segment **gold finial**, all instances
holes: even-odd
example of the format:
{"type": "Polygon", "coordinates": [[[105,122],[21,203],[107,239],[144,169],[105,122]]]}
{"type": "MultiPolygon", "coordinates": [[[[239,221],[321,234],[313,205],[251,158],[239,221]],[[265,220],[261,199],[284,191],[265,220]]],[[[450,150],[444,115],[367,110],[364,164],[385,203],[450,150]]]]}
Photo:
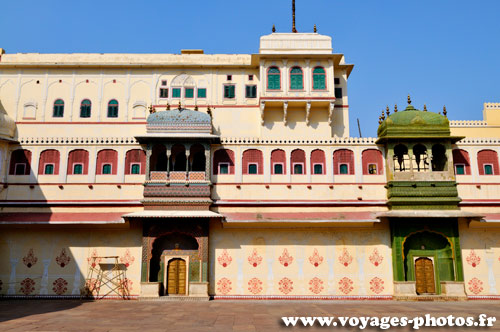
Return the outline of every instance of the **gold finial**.
{"type": "Polygon", "coordinates": [[[196,103],[194,109],[196,111],[198,111],[198,107],[196,103]]]}
{"type": "Polygon", "coordinates": [[[292,27],[292,31],[293,33],[297,33],[295,22],[295,0],[292,0],[292,21],[293,19],[292,27]]]}
{"type": "Polygon", "coordinates": [[[384,120],[385,120],[385,117],[384,110],[382,110],[381,115],[381,119],[384,120]]]}
{"type": "Polygon", "coordinates": [[[427,112],[426,104],[424,104],[423,111],[426,112],[427,112]]]}
{"type": "Polygon", "coordinates": [[[170,104],[169,103],[168,101],[167,103],[166,110],[170,110],[171,108],[170,104]]]}
{"type": "Polygon", "coordinates": [[[390,112],[389,107],[387,104],[386,108],[386,112],[388,118],[390,114],[390,112]]]}
{"type": "Polygon", "coordinates": [[[382,119],[380,115],[379,117],[379,121],[378,121],[380,125],[382,123],[382,119]]]}
{"type": "Polygon", "coordinates": [[[446,106],[443,106],[443,114],[446,118],[447,117],[447,113],[446,106]]]}
{"type": "Polygon", "coordinates": [[[179,99],[178,109],[181,110],[182,108],[181,102],[179,99]]]}
{"type": "Polygon", "coordinates": [[[394,112],[398,112],[398,108],[396,103],[395,105],[394,110],[394,112]]]}
{"type": "Polygon", "coordinates": [[[317,33],[317,27],[315,23],[314,26],[314,33],[317,33]]]}
{"type": "Polygon", "coordinates": [[[273,23],[272,32],[275,33],[276,31],[276,29],[274,24],[273,23]]]}
{"type": "Polygon", "coordinates": [[[411,105],[411,101],[410,94],[408,94],[407,101],[409,105],[411,105]]]}
{"type": "Polygon", "coordinates": [[[149,109],[149,113],[151,113],[151,114],[156,112],[152,105],[150,105],[148,109],[149,109]]]}

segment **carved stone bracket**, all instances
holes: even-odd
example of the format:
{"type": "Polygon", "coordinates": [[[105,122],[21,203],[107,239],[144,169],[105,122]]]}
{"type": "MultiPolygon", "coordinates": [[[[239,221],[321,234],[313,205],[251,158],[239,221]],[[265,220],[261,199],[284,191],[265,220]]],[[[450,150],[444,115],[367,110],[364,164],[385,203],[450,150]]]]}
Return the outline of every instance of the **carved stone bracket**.
{"type": "Polygon", "coordinates": [[[261,121],[261,125],[264,125],[264,115],[265,105],[265,101],[261,101],[260,105],[261,121]]]}
{"type": "Polygon", "coordinates": [[[283,116],[283,122],[286,127],[287,124],[287,113],[288,103],[286,100],[283,104],[284,115],[283,116]]]}
{"type": "Polygon", "coordinates": [[[310,117],[311,103],[312,102],[308,101],[306,103],[306,125],[309,125],[310,121],[310,117]]]}
{"type": "Polygon", "coordinates": [[[329,109],[328,125],[329,124],[331,126],[333,122],[333,116],[334,106],[335,106],[333,102],[330,102],[329,109]]]}

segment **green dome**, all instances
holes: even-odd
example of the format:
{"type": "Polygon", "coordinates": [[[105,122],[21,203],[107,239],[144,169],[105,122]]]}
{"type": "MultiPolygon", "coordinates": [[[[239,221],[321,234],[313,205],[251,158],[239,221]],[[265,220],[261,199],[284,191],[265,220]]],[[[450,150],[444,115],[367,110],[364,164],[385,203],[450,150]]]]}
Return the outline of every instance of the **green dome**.
{"type": "Polygon", "coordinates": [[[416,110],[411,104],[404,111],[396,112],[392,114],[381,123],[378,128],[377,133],[379,138],[386,137],[400,138],[409,137],[450,137],[449,121],[446,116],[432,112],[416,110]]]}

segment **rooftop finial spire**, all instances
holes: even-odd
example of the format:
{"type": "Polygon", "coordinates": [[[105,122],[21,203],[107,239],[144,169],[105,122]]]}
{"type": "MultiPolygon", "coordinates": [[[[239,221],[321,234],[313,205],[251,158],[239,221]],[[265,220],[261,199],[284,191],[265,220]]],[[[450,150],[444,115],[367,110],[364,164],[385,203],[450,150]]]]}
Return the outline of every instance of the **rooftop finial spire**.
{"type": "Polygon", "coordinates": [[[275,33],[276,31],[276,29],[274,24],[273,23],[272,32],[275,33]]]}
{"type": "Polygon", "coordinates": [[[293,22],[292,27],[292,31],[293,33],[297,33],[295,21],[295,0],[292,0],[292,20],[293,22]]]}
{"type": "Polygon", "coordinates": [[[317,27],[315,23],[314,26],[314,33],[317,33],[317,27]]]}
{"type": "Polygon", "coordinates": [[[446,106],[443,106],[443,114],[446,118],[447,114],[446,106]]]}
{"type": "Polygon", "coordinates": [[[386,107],[386,112],[388,118],[390,114],[390,110],[388,104],[386,107]]]}
{"type": "Polygon", "coordinates": [[[427,112],[426,104],[424,104],[423,111],[427,112]]]}
{"type": "Polygon", "coordinates": [[[407,101],[409,105],[411,105],[411,101],[410,94],[408,94],[407,101]]]}

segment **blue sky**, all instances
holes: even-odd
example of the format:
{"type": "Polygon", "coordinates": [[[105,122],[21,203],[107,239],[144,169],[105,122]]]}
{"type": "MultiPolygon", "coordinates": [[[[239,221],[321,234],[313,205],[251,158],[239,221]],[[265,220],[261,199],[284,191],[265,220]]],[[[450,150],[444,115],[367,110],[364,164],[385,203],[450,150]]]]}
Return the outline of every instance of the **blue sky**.
{"type": "MultiPolygon", "coordinates": [[[[297,14],[297,27],[300,32],[310,32],[317,23],[319,33],[333,36],[334,53],[345,53],[346,61],[355,65],[348,87],[352,136],[358,136],[356,118],[360,119],[363,136],[375,136],[379,113],[389,104],[392,110],[396,102],[400,109],[405,107],[407,93],[411,94],[415,106],[419,108],[426,102],[428,110],[439,111],[446,105],[450,119],[482,119],[482,102],[500,102],[500,0],[465,1],[461,0],[421,0],[417,1],[387,0],[296,0],[297,14]]],[[[207,53],[258,53],[259,36],[271,33],[271,28],[274,23],[278,32],[289,32],[291,28],[291,0],[251,0],[173,1],[57,0],[38,1],[19,0],[2,3],[0,14],[0,48],[6,49],[7,53],[28,52],[53,53],[93,52],[104,53],[179,53],[181,49],[202,48],[207,53]]]]}

